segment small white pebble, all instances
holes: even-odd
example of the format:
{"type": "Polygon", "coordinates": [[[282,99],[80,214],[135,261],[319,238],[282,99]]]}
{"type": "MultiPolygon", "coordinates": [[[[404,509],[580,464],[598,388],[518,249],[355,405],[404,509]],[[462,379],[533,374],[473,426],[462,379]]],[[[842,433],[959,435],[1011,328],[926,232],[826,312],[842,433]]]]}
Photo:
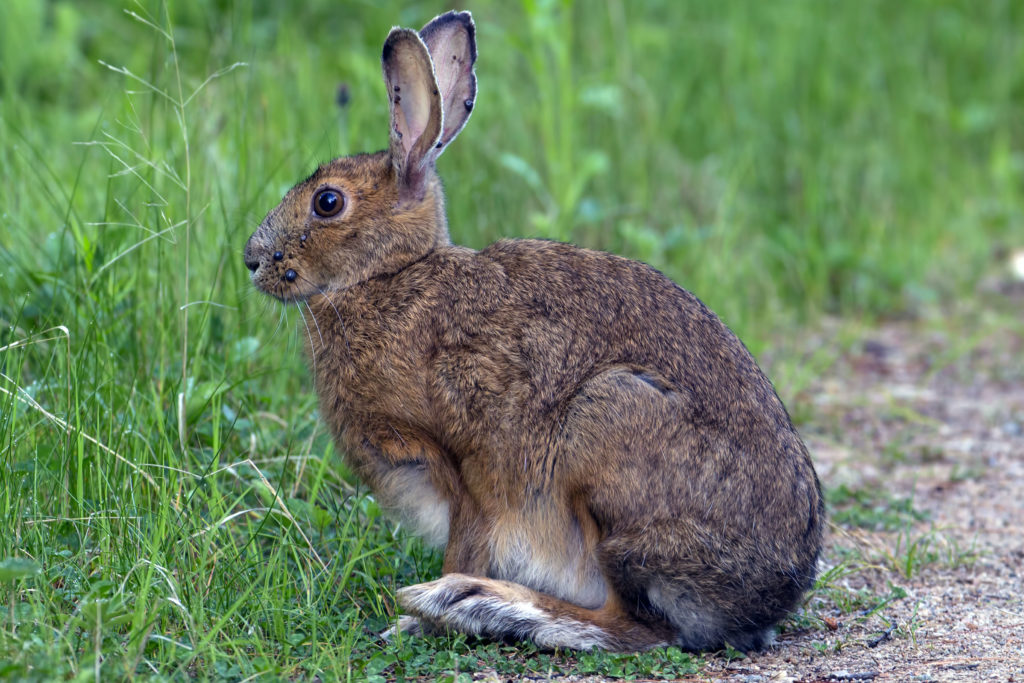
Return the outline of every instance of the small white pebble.
{"type": "Polygon", "coordinates": [[[1017,280],[1024,281],[1024,249],[1018,249],[1012,253],[1010,258],[1011,270],[1014,276],[1017,280]]]}

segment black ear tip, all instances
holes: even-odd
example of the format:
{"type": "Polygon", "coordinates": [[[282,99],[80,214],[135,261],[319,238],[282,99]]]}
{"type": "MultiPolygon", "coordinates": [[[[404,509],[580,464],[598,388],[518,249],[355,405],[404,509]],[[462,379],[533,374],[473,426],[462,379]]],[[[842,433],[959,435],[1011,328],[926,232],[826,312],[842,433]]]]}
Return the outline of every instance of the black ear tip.
{"type": "Polygon", "coordinates": [[[450,10],[449,12],[439,15],[425,25],[420,32],[421,37],[425,38],[435,31],[445,27],[453,23],[461,24],[471,36],[475,33],[475,26],[471,12],[467,10],[461,11],[450,10]]]}
{"type": "Polygon", "coordinates": [[[402,43],[418,44],[424,47],[421,39],[417,32],[409,29],[394,26],[385,41],[382,50],[382,60],[387,61],[392,55],[397,47],[402,43]]]}
{"type": "Polygon", "coordinates": [[[474,23],[471,12],[467,10],[458,12],[453,10],[449,14],[453,14],[453,19],[457,21],[471,31],[474,27],[474,23]]]}
{"type": "Polygon", "coordinates": [[[468,10],[459,11],[455,10],[451,10],[436,17],[431,23],[437,22],[441,24],[449,23],[453,21],[457,21],[463,25],[468,26],[473,24],[472,13],[468,10]]]}

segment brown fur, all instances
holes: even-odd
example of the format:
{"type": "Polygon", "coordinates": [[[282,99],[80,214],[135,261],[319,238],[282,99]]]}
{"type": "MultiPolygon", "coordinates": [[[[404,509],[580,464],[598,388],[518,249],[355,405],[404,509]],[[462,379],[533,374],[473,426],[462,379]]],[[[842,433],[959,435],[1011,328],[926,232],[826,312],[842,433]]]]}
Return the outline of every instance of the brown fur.
{"type": "Polygon", "coordinates": [[[392,117],[391,147],[388,151],[333,160],[290,191],[250,238],[245,254],[256,287],[285,301],[305,302],[312,364],[323,414],[348,461],[385,504],[445,546],[444,579],[402,590],[399,601],[428,626],[450,627],[500,638],[527,638],[548,646],[638,649],[671,642],[690,649],[764,646],[773,625],[789,611],[812,582],[822,538],[823,504],[812,462],[777,395],[744,346],[698,299],[643,263],[555,242],[510,239],[478,251],[449,245],[443,193],[433,162],[467,120],[473,104],[449,93],[475,91],[475,39],[468,13],[448,13],[425,26],[426,46],[411,31],[395,29],[385,45],[384,68],[389,91],[429,70],[437,81],[417,90],[434,98],[392,117]],[[317,215],[312,202],[325,187],[344,195],[345,207],[330,219],[317,215]]]}

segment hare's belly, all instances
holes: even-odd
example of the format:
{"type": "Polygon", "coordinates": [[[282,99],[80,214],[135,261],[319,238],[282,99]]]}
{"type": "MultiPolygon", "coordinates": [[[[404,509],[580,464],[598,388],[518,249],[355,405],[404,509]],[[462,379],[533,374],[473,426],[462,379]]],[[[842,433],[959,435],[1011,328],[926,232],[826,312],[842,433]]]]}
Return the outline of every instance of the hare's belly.
{"type": "Polygon", "coordinates": [[[378,502],[389,514],[430,545],[438,547],[443,546],[447,543],[449,530],[449,504],[434,487],[425,466],[418,463],[398,466],[383,475],[374,489],[378,502]]]}

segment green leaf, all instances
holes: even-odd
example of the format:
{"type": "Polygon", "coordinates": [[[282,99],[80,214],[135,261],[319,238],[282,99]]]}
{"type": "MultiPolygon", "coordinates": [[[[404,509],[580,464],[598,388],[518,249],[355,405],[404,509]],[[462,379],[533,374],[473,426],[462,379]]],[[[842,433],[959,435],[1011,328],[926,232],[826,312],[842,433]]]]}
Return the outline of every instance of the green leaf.
{"type": "Polygon", "coordinates": [[[40,566],[36,562],[27,558],[13,557],[0,560],[0,581],[13,581],[30,577],[40,572],[40,566]]]}

